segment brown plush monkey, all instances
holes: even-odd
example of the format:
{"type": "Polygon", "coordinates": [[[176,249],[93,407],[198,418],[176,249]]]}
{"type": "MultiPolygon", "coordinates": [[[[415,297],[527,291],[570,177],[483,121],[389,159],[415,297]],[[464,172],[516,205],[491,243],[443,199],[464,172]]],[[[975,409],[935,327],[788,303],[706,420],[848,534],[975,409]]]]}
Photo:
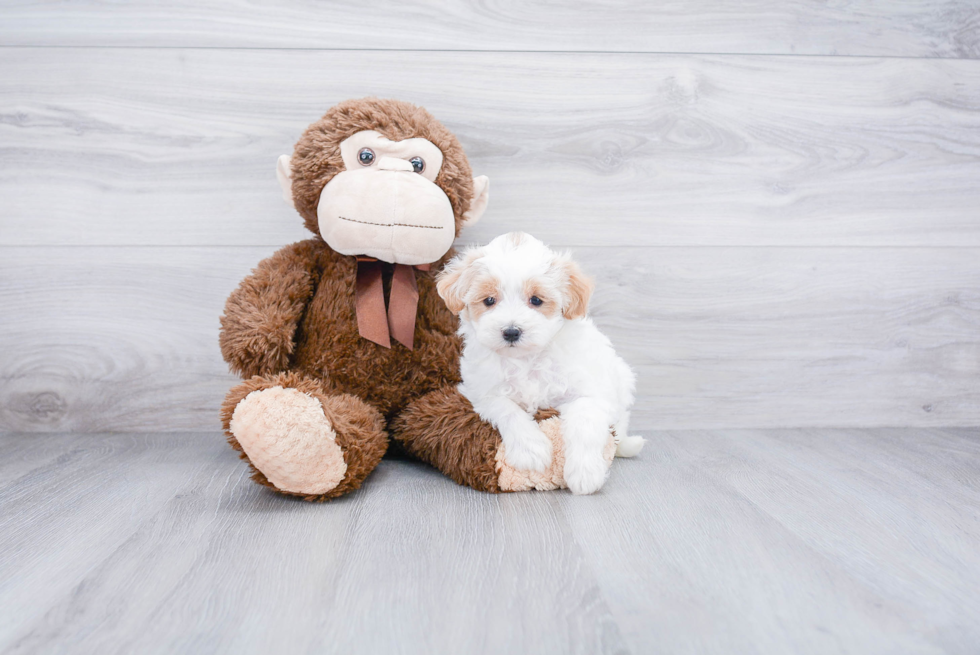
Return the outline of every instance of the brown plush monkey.
{"type": "Polygon", "coordinates": [[[544,473],[513,471],[503,461],[498,433],[476,415],[468,402],[456,391],[460,345],[456,321],[437,294],[433,278],[453,253],[450,246],[462,227],[479,219],[488,201],[488,178],[474,177],[457,138],[422,108],[393,100],[366,99],[339,103],[304,132],[291,157],[281,156],[277,171],[286,199],[297,209],[315,238],[285,247],[261,263],[229,298],[221,322],[220,349],[233,371],[247,379],[229,392],[221,410],[228,441],[253,468],[253,479],[283,493],[314,500],[334,498],[357,488],[385,454],[390,434],[409,451],[460,483],[489,492],[561,487],[562,461],[558,419],[541,416],[542,426],[555,445],[552,468],[544,473]]]}

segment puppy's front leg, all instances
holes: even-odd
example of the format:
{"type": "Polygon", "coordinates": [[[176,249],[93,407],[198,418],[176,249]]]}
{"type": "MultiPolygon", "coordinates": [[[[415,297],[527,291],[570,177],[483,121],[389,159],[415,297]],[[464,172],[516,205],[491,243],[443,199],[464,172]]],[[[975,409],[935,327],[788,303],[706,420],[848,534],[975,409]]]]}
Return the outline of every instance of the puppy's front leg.
{"type": "Polygon", "coordinates": [[[609,466],[603,456],[603,450],[610,437],[610,409],[605,402],[591,398],[583,397],[557,407],[560,412],[565,449],[564,480],[570,490],[577,494],[591,494],[600,489],[604,483],[609,471],[609,466]]]}
{"type": "Polygon", "coordinates": [[[530,414],[510,399],[502,396],[494,396],[473,404],[474,408],[481,417],[491,423],[500,433],[504,448],[505,461],[513,468],[521,470],[545,471],[552,462],[552,444],[538,426],[530,414]]]}

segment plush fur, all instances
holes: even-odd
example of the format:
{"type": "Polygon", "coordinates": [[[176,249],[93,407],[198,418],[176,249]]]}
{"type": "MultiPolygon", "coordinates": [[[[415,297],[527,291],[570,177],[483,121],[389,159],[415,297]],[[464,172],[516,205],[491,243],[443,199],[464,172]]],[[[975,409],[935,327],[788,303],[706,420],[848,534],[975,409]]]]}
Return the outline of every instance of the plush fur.
{"type": "MultiPolygon", "coordinates": [[[[266,374],[289,369],[309,377],[331,392],[353,394],[377,409],[388,420],[404,408],[409,400],[446,385],[458,383],[459,338],[455,333],[456,321],[435,292],[434,272],[415,271],[420,296],[413,351],[403,347],[382,348],[362,338],[358,332],[354,304],[357,261],[352,257],[337,254],[318,238],[287,246],[259,266],[230,297],[222,323],[221,345],[226,359],[239,374],[266,374]]],[[[389,292],[393,265],[385,265],[385,294],[389,292]]]]}
{"type": "Polygon", "coordinates": [[[453,385],[428,394],[419,399],[393,420],[391,428],[410,453],[441,470],[458,483],[483,491],[495,493],[501,491],[495,466],[496,453],[500,444],[500,436],[491,425],[481,420],[470,404],[453,385]]]}
{"type": "MultiPolygon", "coordinates": [[[[372,129],[393,140],[422,137],[436,145],[444,155],[443,164],[435,182],[452,204],[457,234],[473,201],[474,187],[470,167],[457,138],[422,108],[392,100],[365,99],[340,103],[309,127],[297,143],[291,161],[292,201],[315,238],[285,247],[259,265],[229,297],[221,323],[220,346],[230,369],[247,379],[230,391],[222,408],[222,420],[229,442],[253,468],[253,480],[282,492],[312,500],[331,499],[357,489],[385,453],[390,435],[400,440],[407,451],[437,466],[453,479],[483,490],[497,492],[494,464],[499,435],[476,416],[467,402],[455,392],[461,343],[456,333],[457,321],[436,293],[434,276],[454,253],[450,250],[427,271],[415,270],[419,296],[413,350],[396,343],[386,349],[359,336],[355,311],[356,259],[333,251],[318,233],[317,203],[324,186],[344,168],[339,145],[354,133],[372,129]],[[284,487],[292,487],[295,476],[311,468],[303,453],[319,457],[308,439],[330,439],[330,429],[343,452],[346,470],[336,488],[321,492],[320,484],[334,473],[321,471],[307,490],[277,487],[269,478],[279,479],[284,487]],[[251,439],[266,440],[259,450],[269,477],[251,460],[235,436],[235,430],[251,439]],[[256,415],[255,407],[239,413],[235,424],[236,409],[254,392],[272,389],[284,391],[261,395],[263,416],[256,415]],[[322,422],[308,403],[298,402],[292,389],[319,402],[322,422]],[[268,454],[280,451],[281,462],[268,454]]],[[[385,263],[383,276],[386,298],[390,289],[393,265],[385,263]]]]}

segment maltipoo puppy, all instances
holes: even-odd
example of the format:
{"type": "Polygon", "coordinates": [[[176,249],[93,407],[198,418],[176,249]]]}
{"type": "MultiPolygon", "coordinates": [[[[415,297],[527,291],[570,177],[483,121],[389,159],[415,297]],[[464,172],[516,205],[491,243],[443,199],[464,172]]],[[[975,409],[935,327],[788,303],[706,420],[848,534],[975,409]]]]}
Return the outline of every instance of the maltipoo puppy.
{"type": "Polygon", "coordinates": [[[629,412],[634,400],[635,375],[586,314],[594,284],[566,254],[554,252],[538,240],[524,233],[511,233],[496,238],[486,246],[465,251],[450,262],[438,278],[437,288],[447,307],[461,318],[459,333],[464,338],[459,389],[483,419],[495,426],[501,434],[507,463],[515,469],[543,471],[551,464],[552,445],[533,418],[538,409],[553,408],[560,412],[565,452],[563,476],[568,488],[579,495],[595,492],[604,484],[609,468],[602,454],[613,430],[617,444],[616,456],[631,457],[639,452],[645,440],[628,435],[629,412]]]}

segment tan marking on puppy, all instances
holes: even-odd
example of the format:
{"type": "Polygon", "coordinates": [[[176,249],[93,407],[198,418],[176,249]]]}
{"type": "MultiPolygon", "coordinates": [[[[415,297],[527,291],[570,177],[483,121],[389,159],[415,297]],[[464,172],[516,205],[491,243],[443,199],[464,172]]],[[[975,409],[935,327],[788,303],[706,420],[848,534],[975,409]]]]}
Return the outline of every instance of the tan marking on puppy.
{"type": "Polygon", "coordinates": [[[474,249],[452,259],[437,276],[436,291],[444,301],[447,307],[454,315],[458,315],[466,306],[466,292],[472,283],[472,277],[477,273],[477,269],[474,265],[484,254],[483,249],[474,249]]]}
{"type": "Polygon", "coordinates": [[[548,318],[552,318],[561,311],[561,303],[559,298],[556,298],[551,287],[538,280],[532,278],[524,281],[523,290],[525,301],[534,309],[540,312],[548,318]],[[542,302],[540,306],[535,306],[530,303],[530,299],[536,295],[542,302]]]}
{"type": "Polygon", "coordinates": [[[491,297],[499,300],[499,284],[498,280],[488,273],[484,273],[473,279],[471,287],[463,293],[467,301],[468,317],[470,321],[476,321],[485,313],[493,308],[493,305],[488,306],[484,303],[484,299],[491,297]]]}
{"type": "Polygon", "coordinates": [[[576,262],[569,260],[565,260],[561,264],[567,277],[567,281],[565,289],[565,302],[564,315],[566,319],[576,319],[586,317],[588,306],[594,287],[594,281],[583,272],[576,262]]]}

